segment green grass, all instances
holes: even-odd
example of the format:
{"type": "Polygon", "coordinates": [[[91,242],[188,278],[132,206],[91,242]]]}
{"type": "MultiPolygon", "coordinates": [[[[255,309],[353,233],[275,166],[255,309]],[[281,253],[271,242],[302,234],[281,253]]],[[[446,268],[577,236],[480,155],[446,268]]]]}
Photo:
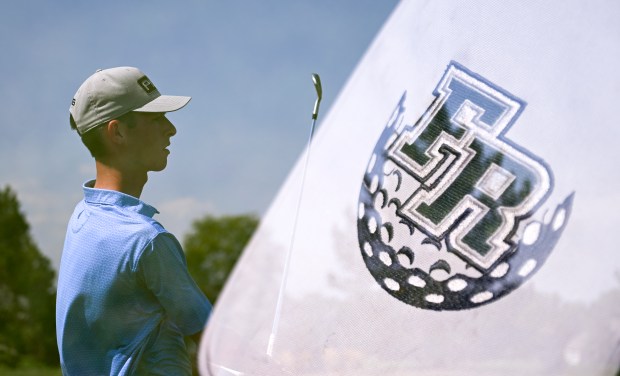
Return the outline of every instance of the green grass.
{"type": "Polygon", "coordinates": [[[63,376],[59,365],[54,367],[55,366],[47,366],[28,358],[29,357],[25,357],[21,359],[17,367],[12,368],[5,365],[0,365],[0,375],[5,376],[63,376]]]}
{"type": "Polygon", "coordinates": [[[24,366],[13,368],[8,368],[0,366],[0,374],[4,376],[62,376],[62,373],[59,367],[57,368],[42,367],[30,366],[24,366]]]}

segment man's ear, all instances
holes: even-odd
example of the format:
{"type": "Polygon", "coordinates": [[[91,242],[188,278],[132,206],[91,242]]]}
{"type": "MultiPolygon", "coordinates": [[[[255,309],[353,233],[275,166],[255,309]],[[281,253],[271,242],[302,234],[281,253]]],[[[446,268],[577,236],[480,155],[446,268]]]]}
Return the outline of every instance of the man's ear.
{"type": "Polygon", "coordinates": [[[115,145],[119,145],[125,142],[125,134],[124,129],[119,121],[114,119],[107,123],[104,127],[104,131],[105,137],[108,141],[115,145]]]}

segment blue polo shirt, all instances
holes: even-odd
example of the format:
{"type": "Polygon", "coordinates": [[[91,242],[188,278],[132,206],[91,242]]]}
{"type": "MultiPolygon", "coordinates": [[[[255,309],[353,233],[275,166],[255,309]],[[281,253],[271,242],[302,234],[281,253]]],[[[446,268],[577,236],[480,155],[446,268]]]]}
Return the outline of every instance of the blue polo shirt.
{"type": "Polygon", "coordinates": [[[84,185],[84,200],[78,204],[69,222],[59,271],[56,313],[57,341],[64,375],[191,375],[191,365],[184,342],[184,336],[195,334],[203,329],[211,309],[210,303],[189,275],[184,254],[178,241],[151,217],[158,212],[155,208],[134,197],[115,191],[94,189],[92,180],[84,185]]]}

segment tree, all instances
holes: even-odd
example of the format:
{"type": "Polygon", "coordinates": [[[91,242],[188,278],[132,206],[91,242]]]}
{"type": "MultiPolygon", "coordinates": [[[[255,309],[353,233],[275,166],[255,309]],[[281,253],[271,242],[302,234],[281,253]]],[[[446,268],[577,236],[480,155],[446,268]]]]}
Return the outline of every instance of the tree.
{"type": "Polygon", "coordinates": [[[195,221],[189,234],[184,238],[184,245],[189,271],[199,286],[211,302],[215,303],[219,293],[242,251],[252,236],[259,222],[258,218],[253,215],[247,215],[226,216],[216,217],[208,215],[202,219],[195,221]]]}
{"type": "Polygon", "coordinates": [[[27,356],[48,364],[58,364],[58,354],[55,339],[55,291],[54,282],[55,274],[48,259],[42,255],[31,237],[28,224],[20,209],[20,205],[14,192],[7,186],[0,193],[0,364],[15,366],[23,356],[27,356]]]}

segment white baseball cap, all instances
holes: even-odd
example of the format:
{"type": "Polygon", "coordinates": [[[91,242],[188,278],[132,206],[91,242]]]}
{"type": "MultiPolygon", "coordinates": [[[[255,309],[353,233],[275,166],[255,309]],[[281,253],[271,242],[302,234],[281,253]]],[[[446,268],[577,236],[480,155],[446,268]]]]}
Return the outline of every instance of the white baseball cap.
{"type": "Polygon", "coordinates": [[[140,112],[171,112],[182,108],[190,101],[191,97],[162,95],[148,77],[138,69],[133,67],[118,67],[102,70],[98,70],[83,83],[77,91],[71,103],[70,110],[78,132],[81,135],[101,124],[119,117],[131,111],[140,112]]]}

